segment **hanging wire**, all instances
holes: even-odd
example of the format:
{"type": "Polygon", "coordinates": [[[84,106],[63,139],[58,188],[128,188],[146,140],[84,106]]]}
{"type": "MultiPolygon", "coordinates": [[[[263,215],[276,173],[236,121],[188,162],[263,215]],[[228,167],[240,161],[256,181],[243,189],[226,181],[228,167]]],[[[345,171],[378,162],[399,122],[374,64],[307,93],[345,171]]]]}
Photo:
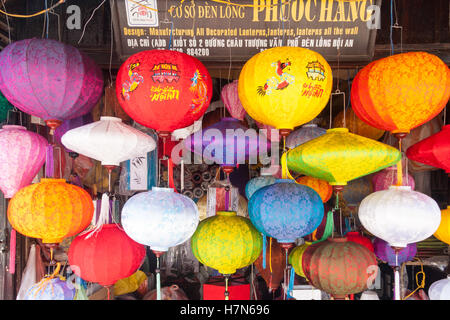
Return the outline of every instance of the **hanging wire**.
{"type": "MultiPolygon", "coordinates": [[[[11,43],[11,33],[10,29],[9,18],[7,14],[6,16],[6,20],[8,28],[8,35],[9,43],[11,43]]],[[[6,13],[5,1],[7,0],[2,0],[3,11],[4,10],[6,13]]]]}
{"type": "Polygon", "coordinates": [[[6,11],[0,10],[0,13],[2,13],[6,15],[7,16],[19,18],[29,18],[33,17],[46,13],[51,10],[59,6],[60,4],[65,3],[65,0],[60,0],[58,3],[51,7],[47,9],[42,10],[36,13],[28,15],[15,14],[7,13],[6,11]]]}
{"type": "Polygon", "coordinates": [[[95,13],[106,1],[107,0],[103,0],[93,11],[91,15],[87,21],[86,22],[83,28],[82,34],[79,40],[78,39],[78,43],[79,45],[84,36],[86,29],[86,28],[88,24],[92,19],[95,13]]]}
{"type": "MultiPolygon", "coordinates": [[[[58,32],[58,41],[61,41],[61,30],[60,15],[56,13],[52,8],[50,11],[49,9],[49,13],[53,15],[57,16],[58,32]]],[[[52,7],[53,3],[53,0],[52,0],[51,5],[52,7]]]]}
{"type": "MultiPolygon", "coordinates": [[[[111,13],[111,20],[110,29],[111,27],[110,34],[111,39],[110,50],[109,67],[110,87],[111,87],[113,82],[112,71],[112,62],[114,43],[114,37],[113,26],[113,22],[112,11],[111,13]]],[[[114,7],[114,4],[115,0],[111,0],[112,4],[111,7],[114,7]]]]}

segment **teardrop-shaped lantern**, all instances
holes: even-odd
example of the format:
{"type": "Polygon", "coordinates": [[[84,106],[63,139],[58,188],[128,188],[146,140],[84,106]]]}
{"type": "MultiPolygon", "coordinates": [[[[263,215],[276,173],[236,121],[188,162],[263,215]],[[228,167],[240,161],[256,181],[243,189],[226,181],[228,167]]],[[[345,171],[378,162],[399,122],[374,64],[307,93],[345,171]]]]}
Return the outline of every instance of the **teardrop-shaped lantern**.
{"type": "Polygon", "coordinates": [[[0,188],[6,198],[12,198],[18,190],[30,184],[44,163],[46,156],[46,147],[49,145],[45,138],[36,133],[26,130],[24,126],[10,125],[4,125],[0,131],[0,148],[2,151],[0,154],[0,188]]]}
{"type": "MultiPolygon", "coordinates": [[[[391,185],[397,185],[397,166],[391,166],[375,174],[372,178],[372,184],[374,192],[383,190],[387,190],[391,185]]],[[[403,176],[402,182],[404,186],[405,185],[410,186],[413,191],[415,187],[415,182],[413,176],[410,174],[406,175],[406,172],[402,172],[403,176]]]]}
{"type": "Polygon", "coordinates": [[[374,252],[376,254],[377,258],[393,267],[400,266],[405,262],[411,261],[415,256],[417,252],[417,243],[412,243],[408,244],[407,247],[397,251],[397,259],[396,257],[396,253],[393,248],[389,244],[389,243],[379,238],[375,238],[373,242],[374,252]]]}
{"type": "Polygon", "coordinates": [[[445,125],[441,131],[419,142],[408,148],[406,154],[409,159],[435,167],[445,170],[446,173],[450,175],[450,125],[445,125]]]}
{"type": "Polygon", "coordinates": [[[349,132],[375,140],[379,139],[384,135],[385,131],[371,126],[366,123],[358,118],[351,107],[345,110],[345,124],[344,121],[344,111],[341,111],[333,120],[333,127],[345,127],[349,129],[349,132]]]}
{"type": "Polygon", "coordinates": [[[238,91],[238,80],[234,80],[234,81],[225,85],[222,89],[221,94],[221,98],[225,107],[233,118],[240,120],[244,120],[246,113],[246,111],[242,105],[239,98],[238,91]]]}
{"type": "Polygon", "coordinates": [[[441,241],[450,245],[450,206],[446,206],[448,208],[441,210],[441,220],[440,224],[438,228],[434,234],[435,237],[441,241]]]}
{"type": "Polygon", "coordinates": [[[61,141],[66,148],[99,161],[105,166],[119,166],[121,162],[135,157],[144,155],[155,148],[156,144],[152,137],[134,128],[123,123],[120,118],[112,117],[101,117],[100,120],[68,131],[62,136],[61,141]]]}
{"type": "Polygon", "coordinates": [[[87,113],[92,109],[99,100],[103,91],[103,76],[101,70],[92,59],[74,47],[51,39],[42,39],[33,38],[13,42],[4,48],[0,54],[0,90],[13,105],[24,112],[43,119],[53,131],[64,120],[75,118],[87,113]]]}
{"type": "Polygon", "coordinates": [[[191,242],[192,250],[194,255],[202,264],[218,270],[222,274],[227,275],[235,273],[237,269],[245,267],[251,264],[257,259],[261,252],[262,246],[262,237],[252,224],[249,219],[237,216],[235,212],[219,211],[216,215],[201,221],[192,237],[191,242]]]}
{"type": "Polygon", "coordinates": [[[447,275],[447,278],[433,282],[429,288],[428,293],[430,300],[450,300],[450,275],[447,275]]]}
{"type": "Polygon", "coordinates": [[[184,53],[173,50],[146,50],[132,55],[123,63],[118,72],[116,83],[116,92],[119,103],[126,113],[139,124],[158,131],[164,135],[177,129],[184,128],[191,125],[203,115],[208,107],[212,96],[212,80],[205,66],[197,59],[184,53]]]}
{"type": "Polygon", "coordinates": [[[327,130],[319,127],[315,124],[305,124],[288,135],[286,139],[286,146],[288,149],[292,149],[302,144],[318,137],[325,134],[327,130]]]}
{"type": "Polygon", "coordinates": [[[261,188],[274,183],[276,179],[275,177],[269,174],[265,173],[261,173],[261,175],[252,179],[248,181],[245,188],[245,192],[247,199],[250,199],[253,194],[258,190],[261,188]]]}
{"type": "Polygon", "coordinates": [[[320,224],[323,218],[324,212],[324,207],[321,199],[318,193],[309,187],[295,183],[295,181],[287,179],[277,179],[274,184],[263,187],[256,191],[249,200],[249,217],[256,228],[263,234],[276,239],[280,244],[289,245],[295,242],[296,239],[309,234],[315,230],[320,224]]]}
{"type": "Polygon", "coordinates": [[[39,182],[20,189],[10,201],[8,208],[8,219],[12,227],[20,233],[29,237],[41,239],[44,244],[50,245],[59,243],[65,238],[73,236],[84,230],[91,222],[94,212],[94,208],[92,199],[88,193],[83,189],[79,187],[68,183],[63,179],[50,179],[44,178],[39,182]]]}
{"type": "Polygon", "coordinates": [[[134,241],[116,224],[105,224],[97,231],[90,231],[77,236],[71,243],[68,253],[68,261],[74,273],[85,281],[98,283],[103,286],[112,286],[119,280],[131,276],[140,267],[146,253],[145,246],[134,241]]]}
{"type": "Polygon", "coordinates": [[[430,197],[422,193],[416,191],[412,191],[410,186],[390,186],[388,190],[377,191],[369,195],[361,202],[358,213],[359,219],[365,229],[377,237],[386,241],[393,247],[405,248],[407,244],[421,241],[429,237],[438,229],[441,219],[441,213],[438,204],[430,197]]]}
{"type": "Polygon", "coordinates": [[[302,185],[305,185],[313,189],[319,194],[321,198],[324,203],[328,201],[331,197],[333,192],[333,190],[331,186],[327,181],[307,176],[303,176],[301,177],[296,179],[296,182],[302,185]]]}
{"type": "Polygon", "coordinates": [[[328,181],[333,186],[342,186],[347,184],[347,182],[380,170],[397,163],[401,158],[401,153],[396,149],[380,142],[350,133],[347,128],[335,128],[327,130],[326,134],[314,139],[286,152],[281,161],[287,161],[288,168],[296,172],[328,181]]]}
{"type": "Polygon", "coordinates": [[[380,129],[389,131],[395,134],[407,134],[412,129],[430,120],[440,113],[447,103],[450,96],[450,71],[446,64],[437,56],[424,52],[408,52],[390,56],[373,62],[359,71],[352,84],[351,99],[353,109],[358,117],[370,125],[380,129]]]}
{"type": "Polygon", "coordinates": [[[255,55],[246,62],[240,73],[238,87],[239,97],[242,104],[250,117],[261,123],[270,125],[280,130],[280,135],[287,136],[293,129],[314,119],[325,107],[329,99],[332,88],[332,71],[326,60],[318,53],[305,48],[284,46],[267,49],[255,55]]]}

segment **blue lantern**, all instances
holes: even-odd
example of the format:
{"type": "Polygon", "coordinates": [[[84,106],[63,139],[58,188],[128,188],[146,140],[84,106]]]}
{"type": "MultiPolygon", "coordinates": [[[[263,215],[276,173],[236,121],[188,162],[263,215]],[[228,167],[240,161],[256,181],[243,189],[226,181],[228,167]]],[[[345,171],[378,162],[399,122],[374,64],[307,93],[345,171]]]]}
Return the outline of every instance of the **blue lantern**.
{"type": "Polygon", "coordinates": [[[26,292],[25,300],[73,300],[75,295],[76,290],[74,286],[62,280],[58,277],[53,278],[45,278],[28,289],[27,294],[26,292]]]}
{"type": "Polygon", "coordinates": [[[262,176],[256,177],[248,181],[245,188],[245,192],[247,199],[250,199],[253,194],[258,190],[263,187],[273,184],[276,180],[277,178],[273,177],[272,175],[262,174],[260,175],[262,176]]]}

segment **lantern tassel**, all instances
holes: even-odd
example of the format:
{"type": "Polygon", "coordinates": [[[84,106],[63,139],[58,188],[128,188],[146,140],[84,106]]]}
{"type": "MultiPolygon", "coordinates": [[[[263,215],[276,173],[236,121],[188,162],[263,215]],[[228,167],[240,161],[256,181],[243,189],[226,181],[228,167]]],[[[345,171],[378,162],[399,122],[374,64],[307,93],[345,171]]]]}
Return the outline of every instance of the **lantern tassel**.
{"type": "Polygon", "coordinates": [[[294,178],[290,173],[287,164],[287,152],[284,152],[281,158],[282,177],[282,179],[288,179],[295,180],[294,178]]]}
{"type": "Polygon", "coordinates": [[[9,268],[9,272],[10,274],[14,274],[15,273],[15,269],[16,251],[16,231],[15,229],[11,229],[10,242],[10,251],[9,268]]]}
{"type": "Polygon", "coordinates": [[[287,291],[287,295],[288,299],[294,298],[291,294],[293,289],[295,277],[295,271],[293,267],[291,266],[290,265],[290,270],[289,283],[287,291]]]}
{"type": "Polygon", "coordinates": [[[156,286],[157,296],[157,300],[161,300],[161,288],[160,271],[160,260],[158,255],[157,257],[157,264],[155,272],[156,274],[156,286]]]}
{"type": "Polygon", "coordinates": [[[174,185],[173,170],[173,163],[172,158],[168,158],[167,162],[168,166],[168,177],[169,187],[174,189],[174,192],[176,192],[175,183],[174,185]]]}
{"type": "Polygon", "coordinates": [[[402,141],[403,140],[399,139],[399,151],[401,152],[402,156],[400,160],[397,165],[397,186],[402,186],[403,184],[403,177],[402,170],[403,172],[402,165],[403,156],[402,151],[402,141]]]}
{"type": "Polygon", "coordinates": [[[267,241],[266,237],[263,233],[262,235],[263,239],[263,258],[262,265],[263,269],[266,269],[266,257],[267,241]]]}
{"type": "Polygon", "coordinates": [[[54,156],[53,145],[49,144],[46,148],[46,160],[45,173],[46,177],[54,178],[54,156]]]}
{"type": "MultiPolygon", "coordinates": [[[[110,205],[109,197],[107,193],[103,193],[102,196],[101,202],[100,213],[92,228],[89,229],[84,232],[80,234],[90,233],[86,236],[85,240],[89,238],[93,235],[100,231],[103,225],[108,223],[109,221],[110,205]]],[[[95,214],[94,217],[95,219],[95,214]]]]}

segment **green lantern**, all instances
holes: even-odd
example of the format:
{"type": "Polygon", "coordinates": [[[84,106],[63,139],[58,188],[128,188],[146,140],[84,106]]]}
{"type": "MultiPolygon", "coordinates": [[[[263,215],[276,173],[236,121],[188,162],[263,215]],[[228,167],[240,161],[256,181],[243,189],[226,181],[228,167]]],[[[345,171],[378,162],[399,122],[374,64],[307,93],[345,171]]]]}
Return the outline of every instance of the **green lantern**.
{"type": "Polygon", "coordinates": [[[6,121],[7,119],[9,109],[10,110],[14,108],[14,107],[4,96],[0,91],[0,122],[6,121]]]}

